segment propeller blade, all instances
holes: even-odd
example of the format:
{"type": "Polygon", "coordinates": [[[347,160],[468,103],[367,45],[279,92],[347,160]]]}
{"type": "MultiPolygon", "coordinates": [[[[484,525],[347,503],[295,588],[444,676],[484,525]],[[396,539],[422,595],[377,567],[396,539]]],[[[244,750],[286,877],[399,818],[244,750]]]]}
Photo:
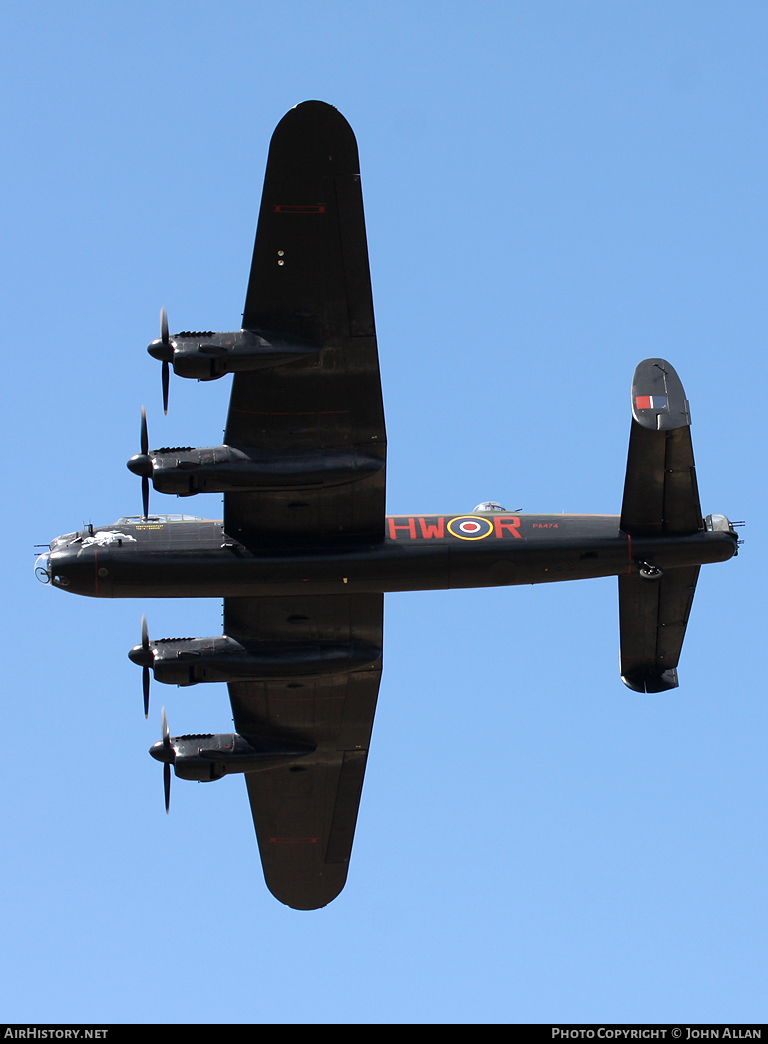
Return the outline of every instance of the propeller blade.
{"type": "Polygon", "coordinates": [[[145,714],[145,719],[148,715],[150,684],[150,673],[154,660],[154,654],[151,648],[149,639],[146,616],[142,616],[141,627],[141,642],[130,650],[128,654],[130,661],[143,667],[142,676],[143,699],[145,714]]]}
{"type": "MultiPolygon", "coordinates": [[[[166,814],[169,814],[170,798],[171,776],[171,765],[169,760],[164,763],[164,785],[166,814]]],[[[163,744],[167,749],[171,748],[169,728],[164,706],[161,713],[162,740],[163,744]]]]}
{"type": "Polygon", "coordinates": [[[131,457],[127,463],[128,468],[132,473],[142,477],[143,518],[148,518],[149,498],[149,480],[153,473],[153,464],[148,452],[148,429],[145,409],[142,405],[142,411],[140,435],[141,452],[131,457]]]}
{"type": "Polygon", "coordinates": [[[161,712],[162,741],[154,743],[150,749],[149,753],[156,760],[164,763],[164,785],[166,814],[169,812],[170,802],[171,770],[171,766],[175,764],[176,752],[172,745],[164,706],[161,712]]]}
{"type": "Polygon", "coordinates": [[[141,447],[141,454],[145,456],[148,455],[149,444],[148,441],[148,432],[146,412],[145,408],[143,405],[141,411],[142,416],[141,425],[141,435],[140,439],[141,447]]]}
{"type": "Polygon", "coordinates": [[[163,404],[164,414],[167,415],[168,411],[169,386],[170,374],[170,368],[168,360],[164,360],[162,364],[162,384],[163,404]]]}
{"type": "MultiPolygon", "coordinates": [[[[164,414],[167,415],[168,411],[170,369],[168,360],[164,358],[162,366],[162,384],[163,404],[164,414]]],[[[166,309],[163,307],[160,314],[160,332],[163,345],[170,346],[170,341],[168,319],[166,309]]]]}
{"type": "Polygon", "coordinates": [[[165,806],[166,814],[169,814],[171,779],[171,765],[167,761],[164,765],[163,777],[164,775],[164,784],[165,806]]]}

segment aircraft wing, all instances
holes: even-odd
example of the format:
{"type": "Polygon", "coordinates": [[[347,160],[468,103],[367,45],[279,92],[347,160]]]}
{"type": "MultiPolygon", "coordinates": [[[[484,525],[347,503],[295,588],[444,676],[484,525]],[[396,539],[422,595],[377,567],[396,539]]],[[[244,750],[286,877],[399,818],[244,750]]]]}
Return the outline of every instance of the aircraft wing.
{"type": "MultiPolygon", "coordinates": [[[[275,464],[275,481],[257,490],[224,494],[225,533],[251,548],[305,550],[340,542],[347,545],[380,541],[384,537],[386,440],[357,149],[352,129],[334,107],[315,101],[296,106],[278,124],[271,143],[242,327],[288,335],[308,344],[308,354],[282,365],[234,375],[224,442],[275,464]]],[[[245,775],[267,885],[280,901],[302,910],[324,906],[340,892],[346,878],[381,672],[383,597],[362,595],[226,598],[224,603],[225,633],[241,641],[285,643],[327,651],[331,668],[304,675],[297,655],[295,674],[266,681],[229,684],[236,731],[247,738],[275,734],[315,747],[315,753],[281,766],[245,775]]]]}
{"type": "Polygon", "coordinates": [[[296,674],[258,682],[228,684],[236,731],[249,740],[278,736],[316,749],[299,759],[245,775],[267,886],[281,902],[298,909],[314,909],[326,905],[341,891],[346,880],[380,680],[383,609],[383,595],[334,595],[299,597],[231,598],[224,599],[225,633],[241,641],[332,643],[336,649],[350,649],[349,660],[325,674],[303,675],[297,663],[296,674]]]}
{"type": "Polygon", "coordinates": [[[271,143],[242,327],[290,335],[320,349],[289,363],[255,372],[235,373],[224,442],[275,462],[290,458],[290,479],[283,472],[272,488],[225,495],[225,531],[243,542],[295,547],[340,542],[382,540],[384,523],[386,440],[357,149],[351,127],[335,108],[314,100],[293,108],[276,127],[271,143]]]}

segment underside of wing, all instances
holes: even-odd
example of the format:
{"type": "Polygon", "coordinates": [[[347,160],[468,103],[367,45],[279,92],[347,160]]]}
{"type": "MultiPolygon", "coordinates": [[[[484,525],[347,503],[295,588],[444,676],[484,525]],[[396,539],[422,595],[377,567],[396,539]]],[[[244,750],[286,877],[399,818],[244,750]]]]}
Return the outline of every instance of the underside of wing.
{"type": "Polygon", "coordinates": [[[296,106],[280,121],[271,140],[255,246],[243,317],[243,329],[274,329],[318,345],[343,336],[372,337],[375,333],[357,144],[349,123],[334,107],[320,101],[308,101],[296,106]]]}
{"type": "Polygon", "coordinates": [[[287,740],[312,752],[245,775],[267,886],[281,902],[298,909],[314,909],[326,905],[341,891],[346,880],[380,680],[383,621],[383,595],[354,595],[298,598],[227,598],[224,603],[226,633],[245,645],[259,643],[274,650],[284,643],[295,659],[291,674],[228,685],[236,731],[250,741],[287,740]]]}
{"type": "Polygon", "coordinates": [[[383,538],[386,442],[357,147],[351,128],[337,110],[321,102],[306,102],[290,111],[278,125],[271,144],[243,321],[243,328],[297,337],[311,348],[304,357],[275,367],[235,375],[224,441],[254,457],[284,461],[279,480],[271,487],[225,496],[225,529],[242,542],[279,545],[379,540],[383,538]]]}

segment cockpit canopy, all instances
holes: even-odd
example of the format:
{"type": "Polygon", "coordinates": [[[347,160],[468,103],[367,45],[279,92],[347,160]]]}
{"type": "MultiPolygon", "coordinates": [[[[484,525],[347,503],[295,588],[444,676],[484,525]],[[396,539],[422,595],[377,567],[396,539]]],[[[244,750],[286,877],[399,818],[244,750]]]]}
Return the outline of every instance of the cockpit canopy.
{"type": "Polygon", "coordinates": [[[487,501],[479,504],[473,509],[473,513],[484,512],[506,512],[507,509],[497,502],[491,501],[487,501]]]}

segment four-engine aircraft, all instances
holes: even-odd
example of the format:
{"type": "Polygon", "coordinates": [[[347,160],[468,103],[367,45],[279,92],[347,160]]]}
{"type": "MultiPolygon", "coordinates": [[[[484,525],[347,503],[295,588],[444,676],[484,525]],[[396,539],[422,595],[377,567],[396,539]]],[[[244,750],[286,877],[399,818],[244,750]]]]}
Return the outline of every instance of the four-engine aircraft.
{"type": "Polygon", "coordinates": [[[700,567],[737,554],[736,531],[724,515],[702,517],[694,469],[688,402],[672,365],[660,358],[644,360],[634,374],[628,466],[620,516],[520,514],[488,501],[466,514],[385,516],[386,441],[356,140],[346,120],[330,105],[311,100],[294,108],[282,119],[272,138],[241,330],[225,333],[187,331],[172,336],[163,310],[160,335],[147,350],[162,363],[163,402],[167,412],[170,374],[207,381],[234,374],[224,444],[208,448],[172,447],[149,450],[146,417],[142,418],[141,449],[127,464],[142,479],[143,515],[57,537],[38,565],[39,578],[69,592],[98,597],[224,598],[224,634],[210,638],[150,639],[146,623],[129,657],[142,668],[146,715],[150,678],[175,685],[227,682],[236,733],[171,736],[163,713],[162,739],[149,752],[164,765],[167,809],[172,766],[179,778],[207,781],[244,773],[267,885],[280,901],[298,909],[322,908],[339,894],[346,880],[381,674],[383,598],[385,592],[530,584],[613,575],[618,576],[622,680],[636,692],[657,693],[678,686],[676,670],[700,567]],[[150,482],[158,492],[187,496],[206,491],[224,493],[224,520],[149,512],[150,482]]]}

